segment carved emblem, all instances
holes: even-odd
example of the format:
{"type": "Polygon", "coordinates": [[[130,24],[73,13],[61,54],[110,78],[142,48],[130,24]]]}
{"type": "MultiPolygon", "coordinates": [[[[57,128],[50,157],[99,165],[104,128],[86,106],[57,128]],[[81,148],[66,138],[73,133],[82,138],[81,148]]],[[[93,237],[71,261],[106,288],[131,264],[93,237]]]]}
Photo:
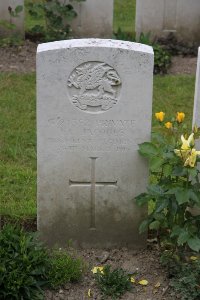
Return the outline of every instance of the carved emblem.
{"type": "Polygon", "coordinates": [[[84,111],[94,113],[103,112],[110,109],[117,103],[119,94],[119,90],[121,85],[121,80],[119,76],[116,71],[112,67],[105,63],[101,62],[87,62],[80,65],[72,71],[69,77],[68,82],[69,91],[71,98],[73,104],[80,109],[84,111]]]}

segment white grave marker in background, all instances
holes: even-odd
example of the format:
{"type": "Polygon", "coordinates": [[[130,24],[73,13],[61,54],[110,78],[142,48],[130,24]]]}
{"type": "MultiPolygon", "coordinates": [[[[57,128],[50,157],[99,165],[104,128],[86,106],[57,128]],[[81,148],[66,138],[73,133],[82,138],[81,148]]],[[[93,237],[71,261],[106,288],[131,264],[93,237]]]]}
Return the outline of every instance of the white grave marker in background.
{"type": "Polygon", "coordinates": [[[24,0],[0,0],[0,20],[3,20],[8,21],[15,25],[15,28],[12,30],[7,30],[4,26],[0,25],[0,35],[3,36],[8,36],[8,34],[11,35],[14,33],[16,34],[16,33],[23,38],[24,38],[24,0]],[[11,17],[8,10],[9,6],[14,11],[17,6],[23,6],[23,11],[19,13],[20,14],[16,17],[11,17]]]}
{"type": "Polygon", "coordinates": [[[87,0],[83,2],[78,3],[74,1],[73,2],[67,1],[72,4],[74,8],[78,15],[72,22],[71,26],[73,31],[74,36],[83,38],[87,37],[94,38],[111,38],[113,33],[113,11],[114,7],[113,6],[114,0],[87,0]]]}
{"type": "MultiPolygon", "coordinates": [[[[198,56],[197,67],[196,76],[195,93],[194,102],[193,119],[193,126],[196,125],[198,126],[196,127],[200,127],[200,48],[199,46],[198,52],[198,56]]],[[[196,143],[196,149],[199,150],[200,148],[200,140],[198,139],[196,143]]]]}
{"type": "Polygon", "coordinates": [[[175,35],[177,39],[186,42],[184,43],[193,42],[200,42],[200,32],[199,28],[200,12],[200,1],[198,0],[137,0],[136,5],[136,33],[139,38],[141,33],[151,33],[151,39],[157,38],[166,37],[171,33],[175,35]]]}
{"type": "Polygon", "coordinates": [[[152,107],[153,65],[153,52],[151,47],[124,41],[92,39],[84,39],[55,42],[39,45],[37,53],[37,113],[38,159],[38,227],[44,240],[50,245],[57,244],[66,245],[67,241],[72,240],[73,244],[82,247],[114,247],[127,246],[135,248],[141,247],[145,242],[145,235],[139,235],[138,228],[146,213],[146,209],[141,209],[135,204],[134,197],[146,189],[148,178],[148,168],[146,162],[138,153],[138,144],[150,139],[152,107]]]}

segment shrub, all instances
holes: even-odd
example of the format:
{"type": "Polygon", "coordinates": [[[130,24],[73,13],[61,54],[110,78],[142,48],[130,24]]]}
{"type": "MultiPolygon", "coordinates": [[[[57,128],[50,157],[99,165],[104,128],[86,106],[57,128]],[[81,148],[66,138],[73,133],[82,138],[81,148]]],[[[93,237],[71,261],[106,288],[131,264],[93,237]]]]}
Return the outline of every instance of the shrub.
{"type": "Polygon", "coordinates": [[[146,220],[141,224],[140,229],[141,232],[148,228],[156,230],[164,245],[168,245],[174,252],[180,252],[188,248],[198,252],[200,249],[200,215],[193,215],[193,210],[200,206],[200,187],[199,176],[200,172],[196,164],[200,161],[200,151],[195,150],[195,139],[199,138],[200,133],[200,129],[194,127],[192,134],[188,135],[185,124],[182,124],[186,115],[182,112],[178,112],[176,118],[163,124],[165,113],[160,112],[155,115],[160,124],[152,134],[152,141],[139,145],[139,150],[140,154],[148,159],[150,163],[150,168],[151,172],[154,177],[154,183],[147,186],[147,192],[139,195],[136,200],[139,205],[151,202],[153,205],[152,211],[146,220]],[[181,138],[179,138],[181,131],[182,133],[181,138]]]}
{"type": "Polygon", "coordinates": [[[79,281],[83,273],[85,267],[83,261],[80,259],[74,258],[63,250],[59,249],[61,250],[54,250],[52,253],[49,264],[50,264],[48,274],[48,279],[49,283],[52,288],[57,288],[68,282],[75,282],[79,281]]]}
{"type": "Polygon", "coordinates": [[[46,21],[42,24],[35,25],[31,30],[31,34],[39,34],[44,36],[44,40],[46,41],[63,40],[68,38],[71,31],[71,27],[70,24],[73,19],[77,16],[77,12],[74,9],[73,5],[71,4],[73,1],[77,2],[86,1],[84,0],[72,0],[71,3],[66,4],[65,1],[62,3],[58,0],[47,0],[49,1],[44,1],[40,3],[36,3],[30,2],[28,6],[29,8],[29,13],[31,17],[37,20],[42,19],[46,21]]]}
{"type": "Polygon", "coordinates": [[[152,45],[154,52],[154,74],[163,74],[167,73],[167,71],[171,63],[171,57],[170,53],[165,50],[158,44],[154,44],[152,45]]]}
{"type": "Polygon", "coordinates": [[[48,265],[48,256],[47,252],[37,239],[35,234],[27,233],[16,227],[9,225],[5,225],[0,233],[0,299],[27,299],[36,300],[43,299],[43,294],[42,289],[47,283],[46,269],[48,265]]]}

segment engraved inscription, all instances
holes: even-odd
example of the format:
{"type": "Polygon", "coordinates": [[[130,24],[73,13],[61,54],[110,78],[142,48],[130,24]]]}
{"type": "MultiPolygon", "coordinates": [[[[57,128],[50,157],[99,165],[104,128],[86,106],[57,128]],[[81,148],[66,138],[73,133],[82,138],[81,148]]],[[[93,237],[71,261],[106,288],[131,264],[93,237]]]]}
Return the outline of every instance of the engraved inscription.
{"type": "Polygon", "coordinates": [[[72,103],[81,110],[86,112],[93,113],[98,113],[103,112],[110,109],[117,103],[119,95],[121,84],[121,80],[116,70],[107,64],[102,62],[87,62],[80,65],[74,69],[70,75],[67,83],[72,103]]]}
{"type": "Polygon", "coordinates": [[[89,186],[91,187],[90,194],[91,211],[90,224],[90,228],[91,230],[95,230],[96,228],[96,212],[95,207],[96,203],[95,198],[95,192],[96,186],[112,186],[116,187],[117,185],[117,181],[103,182],[96,182],[96,171],[95,167],[96,159],[98,159],[98,157],[90,157],[91,161],[91,181],[85,182],[87,181],[77,181],[69,180],[69,185],[72,186],[89,186]]]}
{"type": "Polygon", "coordinates": [[[102,120],[95,119],[91,120],[86,118],[87,119],[65,119],[61,116],[57,116],[48,120],[49,125],[51,125],[53,130],[58,130],[56,136],[47,139],[52,142],[57,149],[58,152],[67,151],[71,152],[82,151],[89,152],[93,151],[98,152],[108,152],[112,151],[121,152],[129,152],[141,142],[138,138],[130,139],[130,136],[136,136],[135,120],[127,119],[128,120],[114,119],[100,119],[102,120]]]}

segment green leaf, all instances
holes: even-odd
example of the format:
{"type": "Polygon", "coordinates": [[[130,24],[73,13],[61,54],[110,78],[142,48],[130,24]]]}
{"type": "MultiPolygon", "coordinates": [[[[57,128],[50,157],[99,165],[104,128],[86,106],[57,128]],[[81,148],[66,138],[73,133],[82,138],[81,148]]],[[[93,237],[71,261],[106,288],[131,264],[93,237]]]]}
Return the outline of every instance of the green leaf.
{"type": "Polygon", "coordinates": [[[152,172],[159,171],[164,162],[163,158],[161,157],[159,157],[155,156],[157,157],[152,157],[150,160],[150,169],[152,172]]]}
{"type": "Polygon", "coordinates": [[[191,200],[192,200],[198,205],[200,205],[200,192],[198,191],[196,192],[192,190],[189,190],[189,195],[191,200]]]}
{"type": "Polygon", "coordinates": [[[144,220],[141,224],[139,228],[139,233],[142,233],[148,229],[149,222],[151,221],[148,220],[144,220]]]}
{"type": "Polygon", "coordinates": [[[158,155],[159,151],[157,147],[152,143],[150,142],[145,142],[139,145],[139,153],[144,156],[150,158],[153,156],[154,156],[158,155]]]}
{"type": "Polygon", "coordinates": [[[169,203],[169,199],[167,197],[166,199],[162,199],[162,200],[163,201],[157,202],[156,206],[155,213],[159,213],[160,212],[167,207],[168,207],[169,203]]]}
{"type": "Polygon", "coordinates": [[[176,166],[178,167],[175,167],[172,173],[173,176],[186,176],[187,174],[187,169],[186,168],[181,166],[176,166]]]}
{"type": "Polygon", "coordinates": [[[163,173],[165,177],[167,177],[171,175],[172,171],[172,166],[168,164],[165,164],[163,167],[163,173]]]}
{"type": "Polygon", "coordinates": [[[150,223],[149,228],[152,230],[157,230],[160,226],[160,222],[156,220],[157,221],[152,221],[154,222],[150,223]]]}
{"type": "Polygon", "coordinates": [[[198,173],[198,172],[197,168],[188,168],[188,172],[191,177],[196,177],[198,173]]]}
{"type": "Polygon", "coordinates": [[[23,6],[22,5],[18,5],[15,9],[15,13],[18,14],[23,11],[23,6]]]}
{"type": "Polygon", "coordinates": [[[197,237],[193,237],[195,238],[190,238],[187,243],[188,243],[188,246],[193,250],[197,252],[199,252],[200,248],[200,239],[197,237]]]}
{"type": "Polygon", "coordinates": [[[148,194],[144,193],[141,194],[136,197],[135,198],[137,205],[142,206],[145,204],[149,203],[148,202],[151,198],[148,194]]]}
{"type": "Polygon", "coordinates": [[[181,205],[181,204],[189,202],[190,198],[190,190],[183,188],[178,188],[176,192],[175,193],[176,199],[179,205],[181,205]]]}
{"type": "Polygon", "coordinates": [[[172,231],[170,237],[179,236],[182,230],[183,229],[178,226],[179,225],[174,225],[176,226],[173,226],[172,231]]]}
{"type": "Polygon", "coordinates": [[[189,240],[191,236],[187,231],[183,230],[182,231],[179,236],[177,241],[179,246],[184,244],[185,243],[189,240]]]}
{"type": "Polygon", "coordinates": [[[154,195],[156,196],[165,194],[164,193],[164,191],[162,187],[156,184],[155,185],[151,184],[153,185],[149,185],[147,188],[147,189],[149,193],[150,194],[154,196],[154,195]]]}

